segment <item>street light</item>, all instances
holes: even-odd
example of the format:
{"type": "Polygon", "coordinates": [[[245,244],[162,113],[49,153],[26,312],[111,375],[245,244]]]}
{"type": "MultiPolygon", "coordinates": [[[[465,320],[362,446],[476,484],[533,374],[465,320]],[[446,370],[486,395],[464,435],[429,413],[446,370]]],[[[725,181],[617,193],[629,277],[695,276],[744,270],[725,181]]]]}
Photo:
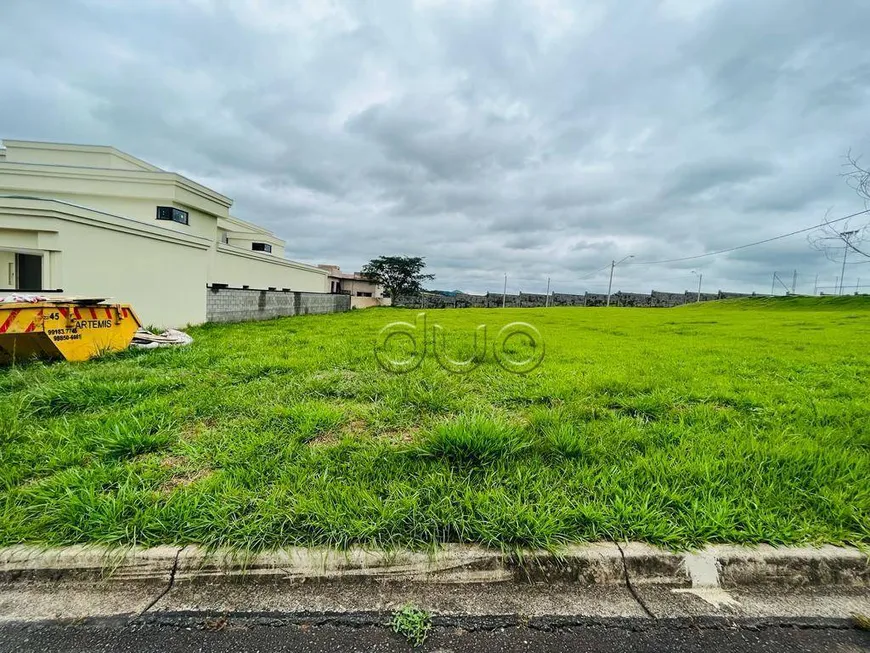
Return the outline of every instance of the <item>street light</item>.
{"type": "Polygon", "coordinates": [[[618,265],[631,258],[634,258],[634,255],[629,255],[618,261],[612,261],[611,266],[607,297],[606,306],[609,307],[610,305],[611,294],[613,277],[614,268],[618,265]]]}
{"type": "Polygon", "coordinates": [[[703,274],[692,269],[692,273],[698,276],[699,280],[698,285],[698,289],[696,302],[699,303],[701,299],[701,287],[703,276],[703,274]]]}

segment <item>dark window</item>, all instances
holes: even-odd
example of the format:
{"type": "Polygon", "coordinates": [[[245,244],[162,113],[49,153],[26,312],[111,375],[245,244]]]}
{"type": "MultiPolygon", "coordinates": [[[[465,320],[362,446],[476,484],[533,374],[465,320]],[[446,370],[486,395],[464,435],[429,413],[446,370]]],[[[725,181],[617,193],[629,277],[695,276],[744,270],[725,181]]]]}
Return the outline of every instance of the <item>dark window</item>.
{"type": "Polygon", "coordinates": [[[359,297],[372,297],[372,293],[370,292],[359,292],[358,290],[357,295],[359,297]]]}
{"type": "Polygon", "coordinates": [[[168,206],[157,206],[157,219],[171,221],[185,225],[189,225],[189,216],[187,211],[168,206]]]}
{"type": "Polygon", "coordinates": [[[255,251],[270,253],[272,252],[272,245],[267,243],[256,243],[256,242],[252,244],[252,250],[255,251]]]}
{"type": "Polygon", "coordinates": [[[16,254],[16,289],[26,291],[36,291],[42,289],[42,257],[37,255],[21,254],[16,254]]]}

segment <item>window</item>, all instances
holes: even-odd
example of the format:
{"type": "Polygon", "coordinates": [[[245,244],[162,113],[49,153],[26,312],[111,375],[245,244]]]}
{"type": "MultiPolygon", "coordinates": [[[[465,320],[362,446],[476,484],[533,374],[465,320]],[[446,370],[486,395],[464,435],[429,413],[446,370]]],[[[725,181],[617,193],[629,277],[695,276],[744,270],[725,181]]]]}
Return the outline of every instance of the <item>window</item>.
{"type": "Polygon", "coordinates": [[[13,288],[17,290],[28,291],[37,291],[43,289],[42,268],[43,263],[42,256],[36,255],[15,253],[14,274],[10,274],[10,281],[14,281],[13,288]]]}
{"type": "Polygon", "coordinates": [[[189,212],[169,206],[157,206],[157,219],[160,220],[172,221],[180,224],[189,225],[189,212]]]}
{"type": "Polygon", "coordinates": [[[272,245],[267,243],[261,243],[254,242],[252,245],[252,250],[255,251],[270,253],[272,252],[272,245]]]}

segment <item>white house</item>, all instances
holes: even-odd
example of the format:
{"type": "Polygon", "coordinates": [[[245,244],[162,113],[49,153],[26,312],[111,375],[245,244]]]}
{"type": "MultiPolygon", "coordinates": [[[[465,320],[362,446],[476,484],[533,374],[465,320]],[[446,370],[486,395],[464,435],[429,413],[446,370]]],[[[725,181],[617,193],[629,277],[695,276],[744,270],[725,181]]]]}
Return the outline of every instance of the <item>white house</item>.
{"type": "Polygon", "coordinates": [[[360,272],[348,273],[342,272],[339,266],[328,264],[320,264],[318,267],[327,271],[329,275],[329,280],[330,292],[346,294],[356,297],[379,298],[383,297],[383,288],[377,283],[367,278],[360,272]]]}
{"type": "Polygon", "coordinates": [[[367,278],[360,272],[348,273],[342,272],[339,266],[328,264],[320,264],[319,267],[327,271],[329,275],[328,281],[330,292],[342,294],[350,296],[350,307],[355,308],[368,308],[378,306],[388,306],[392,303],[391,299],[383,297],[383,286],[367,278]]]}
{"type": "Polygon", "coordinates": [[[206,285],[329,293],[328,271],[284,258],[285,242],[267,230],[229,215],[233,200],[176,173],[166,171],[110,147],[7,140],[0,149],[0,295],[10,291],[101,297],[132,304],[145,324],[180,326],[206,321],[206,285]]]}

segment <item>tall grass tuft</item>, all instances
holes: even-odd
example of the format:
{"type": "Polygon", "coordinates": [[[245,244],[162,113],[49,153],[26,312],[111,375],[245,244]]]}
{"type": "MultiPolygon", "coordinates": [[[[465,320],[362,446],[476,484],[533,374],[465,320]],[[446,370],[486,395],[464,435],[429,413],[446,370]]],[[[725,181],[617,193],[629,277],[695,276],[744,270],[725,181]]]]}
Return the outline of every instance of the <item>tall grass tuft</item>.
{"type": "Polygon", "coordinates": [[[588,447],[575,426],[569,423],[560,423],[562,424],[549,425],[545,427],[543,432],[545,449],[550,453],[560,457],[569,458],[580,458],[587,451],[588,447]]]}
{"type": "Polygon", "coordinates": [[[532,443],[525,432],[517,425],[476,415],[462,417],[456,420],[439,424],[426,436],[421,444],[421,450],[428,455],[446,459],[455,463],[486,464],[501,458],[513,457],[529,449],[532,443]]]}

